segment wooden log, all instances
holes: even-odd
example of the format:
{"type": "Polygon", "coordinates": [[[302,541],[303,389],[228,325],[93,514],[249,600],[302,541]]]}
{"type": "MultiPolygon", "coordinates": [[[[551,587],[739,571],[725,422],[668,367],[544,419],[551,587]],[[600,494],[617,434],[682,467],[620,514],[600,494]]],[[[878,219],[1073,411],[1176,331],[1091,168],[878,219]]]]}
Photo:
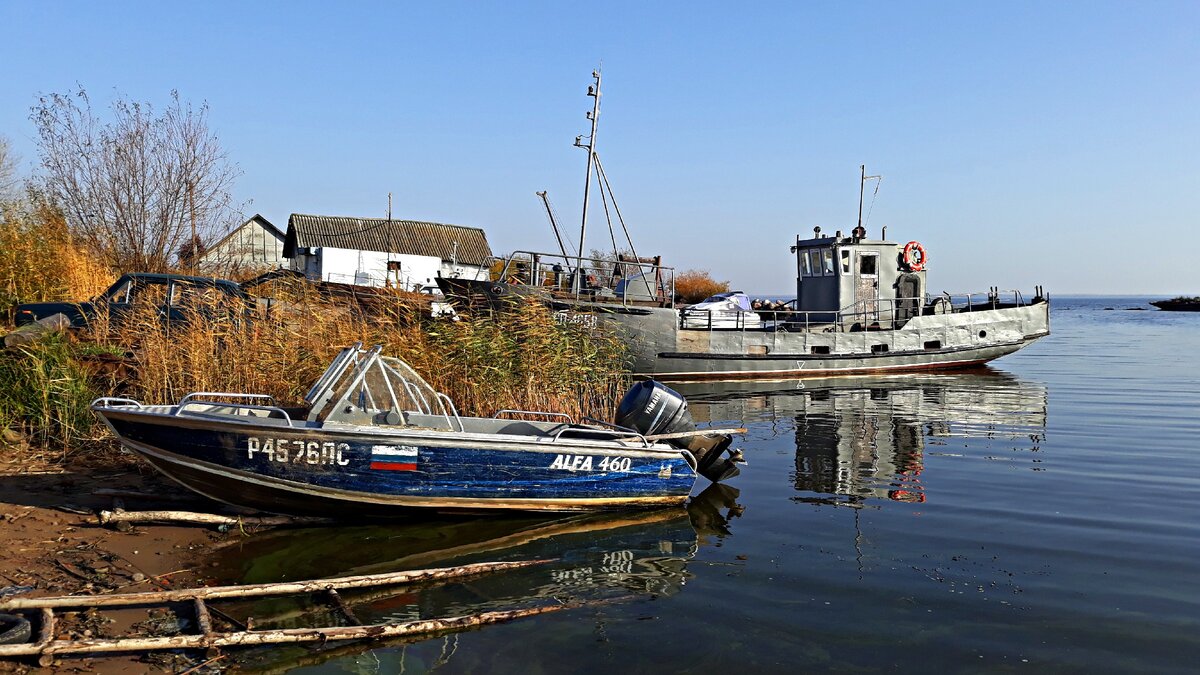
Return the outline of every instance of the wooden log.
{"type": "Polygon", "coordinates": [[[430,619],[388,624],[360,626],[286,629],[193,635],[55,641],[43,648],[30,644],[0,646],[0,656],[30,655],[39,654],[50,656],[178,649],[224,648],[229,647],[402,637],[435,632],[454,631],[509,621],[582,606],[584,603],[564,603],[513,610],[494,611],[442,619],[430,619]]]}
{"type": "Polygon", "coordinates": [[[199,634],[207,636],[212,634],[213,630],[211,617],[207,607],[203,598],[196,597],[193,601],[199,634]]]}
{"type": "Polygon", "coordinates": [[[298,517],[278,515],[270,516],[231,516],[181,511],[141,511],[105,510],[99,512],[99,524],[104,525],[123,522],[132,523],[154,522],[163,523],[191,523],[211,525],[283,526],[305,526],[331,524],[333,519],[313,517],[298,517]]]}
{"type": "Polygon", "coordinates": [[[545,605],[523,609],[515,609],[449,617],[449,619],[429,619],[396,623],[379,623],[369,626],[341,626],[326,628],[283,628],[276,631],[257,631],[241,633],[217,633],[210,635],[175,635],[169,638],[124,638],[93,640],[63,640],[51,643],[41,652],[50,655],[67,655],[71,653],[98,653],[190,649],[203,649],[207,647],[225,647],[311,643],[323,643],[327,641],[395,638],[418,634],[454,631],[510,621],[566,609],[581,607],[581,603],[545,605]]]}
{"type": "Polygon", "coordinates": [[[550,558],[526,561],[500,562],[485,562],[445,568],[434,568],[401,572],[299,581],[235,586],[220,586],[150,592],[91,596],[65,596],[34,598],[14,598],[0,602],[0,610],[75,607],[103,607],[141,605],[169,602],[184,602],[198,598],[208,599],[257,597],[321,592],[329,590],[405,584],[446,579],[521,568],[548,563],[550,558]]]}
{"type": "Polygon", "coordinates": [[[343,599],[336,589],[330,588],[327,592],[331,600],[334,605],[352,625],[362,625],[362,622],[358,618],[349,605],[343,599]]]}
{"type": "Polygon", "coordinates": [[[652,441],[674,439],[685,438],[702,435],[715,434],[739,434],[748,432],[746,428],[726,428],[724,429],[700,429],[692,431],[645,436],[646,441],[652,441]]]}

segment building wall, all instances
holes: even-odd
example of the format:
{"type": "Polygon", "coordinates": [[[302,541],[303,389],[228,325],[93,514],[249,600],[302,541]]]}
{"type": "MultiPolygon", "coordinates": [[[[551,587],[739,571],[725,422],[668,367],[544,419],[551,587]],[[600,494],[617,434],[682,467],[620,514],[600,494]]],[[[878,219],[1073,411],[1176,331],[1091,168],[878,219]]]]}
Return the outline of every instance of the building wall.
{"type": "Polygon", "coordinates": [[[435,286],[437,276],[455,276],[474,279],[486,278],[486,269],[468,265],[453,265],[436,257],[371,251],[363,251],[330,247],[313,248],[311,253],[298,255],[292,262],[292,268],[303,272],[307,277],[329,282],[378,287],[389,286],[410,290],[418,290],[425,286],[435,286]]]}
{"type": "Polygon", "coordinates": [[[286,261],[282,256],[284,241],[260,225],[257,220],[251,219],[236,230],[218,246],[205,253],[202,259],[202,265],[244,269],[259,268],[274,268],[282,266],[286,261]]]}

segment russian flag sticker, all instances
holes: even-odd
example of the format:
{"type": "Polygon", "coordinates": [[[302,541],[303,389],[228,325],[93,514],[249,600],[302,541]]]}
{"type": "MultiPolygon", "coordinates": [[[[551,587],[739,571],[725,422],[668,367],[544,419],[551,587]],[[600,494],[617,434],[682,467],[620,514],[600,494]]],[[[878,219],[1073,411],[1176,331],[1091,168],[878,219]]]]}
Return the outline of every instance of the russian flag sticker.
{"type": "Polygon", "coordinates": [[[418,447],[402,445],[395,446],[387,445],[376,445],[371,447],[371,458],[370,469],[385,471],[417,471],[417,465],[418,447]]]}

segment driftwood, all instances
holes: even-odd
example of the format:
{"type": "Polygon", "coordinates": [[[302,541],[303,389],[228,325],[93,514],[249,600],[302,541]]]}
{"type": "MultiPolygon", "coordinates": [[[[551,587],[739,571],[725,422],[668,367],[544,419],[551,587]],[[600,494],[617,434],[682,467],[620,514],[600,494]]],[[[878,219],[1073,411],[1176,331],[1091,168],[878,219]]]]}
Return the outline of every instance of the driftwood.
{"type": "Polygon", "coordinates": [[[336,592],[341,589],[413,583],[522,568],[545,563],[548,559],[510,562],[486,562],[446,568],[435,568],[395,573],[240,586],[211,587],[103,596],[67,596],[29,599],[25,598],[0,602],[0,610],[40,610],[40,628],[36,642],[0,645],[0,658],[38,655],[40,664],[47,666],[59,655],[86,654],[173,649],[210,649],[235,646],[391,638],[464,629],[581,606],[577,603],[550,605],[461,616],[394,623],[255,631],[214,632],[207,600],[223,598],[240,598],[325,592],[351,623],[357,623],[357,617],[336,592]],[[167,637],[139,637],[74,640],[54,640],[55,608],[69,608],[155,605],[191,600],[199,633],[167,637]]]}
{"type": "Polygon", "coordinates": [[[286,629],[162,637],[104,639],[52,642],[39,649],[25,653],[52,657],[58,655],[87,654],[174,649],[196,649],[366,639],[380,639],[436,632],[460,630],[508,621],[582,606],[582,603],[567,603],[503,611],[497,611],[440,619],[429,619],[398,623],[361,626],[286,629]]]}
{"type": "Polygon", "coordinates": [[[674,439],[685,438],[702,435],[715,434],[738,434],[747,432],[747,428],[727,428],[725,429],[700,429],[691,431],[645,436],[646,441],[652,441],[674,439]]]}
{"type": "Polygon", "coordinates": [[[228,516],[195,512],[163,510],[157,511],[126,511],[117,509],[111,511],[105,510],[99,512],[99,524],[104,525],[124,522],[129,523],[144,523],[148,522],[169,523],[189,523],[209,525],[280,526],[305,526],[331,524],[333,519],[313,517],[298,517],[278,515],[264,516],[228,516]]]}
{"type": "Polygon", "coordinates": [[[15,598],[0,602],[0,611],[20,609],[77,607],[105,607],[154,604],[168,602],[182,602],[198,599],[242,598],[309,593],[329,590],[405,584],[453,578],[521,568],[547,563],[549,558],[527,561],[501,562],[485,562],[445,568],[433,568],[400,572],[298,581],[235,586],[219,586],[149,592],[90,596],[66,596],[35,598],[15,598]]]}

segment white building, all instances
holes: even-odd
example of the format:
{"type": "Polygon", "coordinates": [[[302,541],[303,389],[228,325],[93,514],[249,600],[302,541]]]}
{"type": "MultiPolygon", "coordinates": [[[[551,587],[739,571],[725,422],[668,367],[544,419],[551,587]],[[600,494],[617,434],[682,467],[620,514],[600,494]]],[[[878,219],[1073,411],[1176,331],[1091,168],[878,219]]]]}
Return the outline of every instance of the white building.
{"type": "Polygon", "coordinates": [[[285,265],[284,252],[285,234],[259,214],[256,214],[230,232],[201,255],[197,263],[201,269],[226,274],[247,271],[274,269],[285,265]]]}
{"type": "Polygon", "coordinates": [[[386,286],[414,290],[436,285],[436,277],[486,279],[492,254],[483,230],[479,228],[416,221],[291,214],[282,254],[291,260],[291,268],[304,273],[308,279],[378,287],[386,286]]]}

